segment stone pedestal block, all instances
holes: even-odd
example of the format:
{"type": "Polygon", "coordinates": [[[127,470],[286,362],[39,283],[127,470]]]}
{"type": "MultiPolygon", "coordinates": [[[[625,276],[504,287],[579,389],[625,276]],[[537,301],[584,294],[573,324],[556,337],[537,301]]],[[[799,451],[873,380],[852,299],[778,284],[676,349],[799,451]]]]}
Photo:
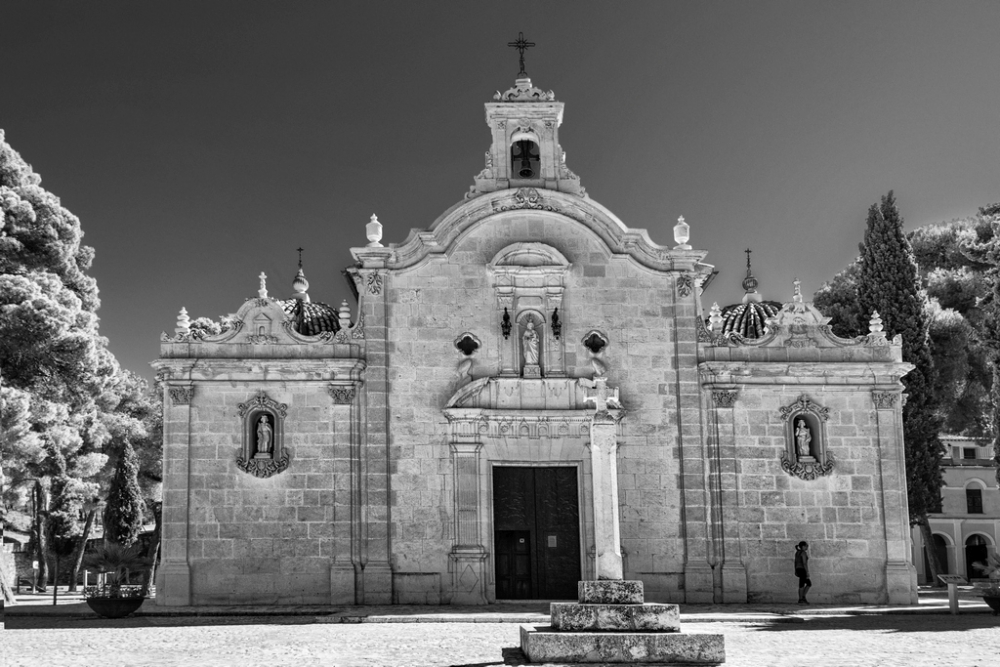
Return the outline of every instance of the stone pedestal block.
{"type": "Polygon", "coordinates": [[[678,632],[680,628],[679,609],[677,605],[667,604],[599,604],[551,603],[551,616],[553,629],[566,632],[593,631],[639,631],[678,632]]]}
{"type": "Polygon", "coordinates": [[[561,663],[689,664],[696,665],[719,665],[725,661],[724,636],[717,634],[640,633],[589,632],[558,632],[547,626],[521,625],[521,648],[530,662],[561,663]]]}
{"type": "Polygon", "coordinates": [[[582,604],[642,604],[644,600],[643,581],[606,580],[604,581],[578,581],[578,601],[582,604]]]}
{"type": "Polygon", "coordinates": [[[164,606],[191,606],[191,574],[188,563],[169,562],[163,565],[158,573],[157,584],[156,604],[164,606]]]}

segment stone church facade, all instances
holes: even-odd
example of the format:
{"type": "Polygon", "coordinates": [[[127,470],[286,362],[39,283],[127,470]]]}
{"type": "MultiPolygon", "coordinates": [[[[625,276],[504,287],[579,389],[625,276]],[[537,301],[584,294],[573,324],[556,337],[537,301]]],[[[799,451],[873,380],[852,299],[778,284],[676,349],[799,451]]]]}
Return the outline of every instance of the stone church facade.
{"type": "Polygon", "coordinates": [[[256,604],[484,604],[506,599],[574,598],[577,580],[595,577],[590,442],[594,377],[618,390],[610,412],[616,421],[620,538],[626,579],[643,580],[648,600],[670,602],[794,601],[798,591],[792,565],[795,543],[810,541],[814,602],[916,602],[906,502],[901,416],[901,343],[887,340],[876,317],[870,335],[850,340],[835,338],[818,312],[796,292],[755,340],[721,330],[719,316],[705,313],[699,295],[714,271],[678,223],[676,248],[661,247],[587,196],[558,143],[564,105],[523,78],[485,107],[493,144],[467,197],[401,243],[382,247],[378,222],[369,223],[369,245],[352,249],[356,264],[347,269],[358,303],[337,309],[311,302],[301,269],[289,300],[269,297],[263,281],[258,297],[245,302],[222,333],[209,337],[180,320],[174,335],[163,337],[157,368],[165,398],[163,537],[157,603],[167,605],[256,604]]]}

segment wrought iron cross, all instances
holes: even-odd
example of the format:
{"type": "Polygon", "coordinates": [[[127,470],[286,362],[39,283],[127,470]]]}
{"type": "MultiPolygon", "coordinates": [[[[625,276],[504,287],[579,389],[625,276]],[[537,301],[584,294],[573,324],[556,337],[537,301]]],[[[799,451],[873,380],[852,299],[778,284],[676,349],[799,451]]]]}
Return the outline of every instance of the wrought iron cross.
{"type": "Polygon", "coordinates": [[[304,249],[301,247],[297,248],[297,249],[299,256],[299,257],[298,265],[300,269],[302,266],[302,253],[304,249]]]}
{"type": "Polygon", "coordinates": [[[746,253],[747,257],[747,265],[748,271],[751,267],[751,263],[750,256],[752,251],[749,248],[744,251],[746,253]]]}
{"type": "Polygon", "coordinates": [[[524,39],[523,32],[519,32],[518,40],[513,42],[509,42],[507,46],[515,48],[519,51],[520,59],[520,70],[518,76],[521,77],[528,76],[525,70],[524,55],[524,51],[528,48],[536,46],[534,42],[529,42],[524,39]]]}

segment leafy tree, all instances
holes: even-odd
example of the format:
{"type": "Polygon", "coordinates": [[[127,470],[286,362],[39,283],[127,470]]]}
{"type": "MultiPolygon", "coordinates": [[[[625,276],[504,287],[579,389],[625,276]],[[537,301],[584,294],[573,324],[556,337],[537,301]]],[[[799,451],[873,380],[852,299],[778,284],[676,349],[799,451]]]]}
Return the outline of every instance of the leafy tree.
{"type": "Polygon", "coordinates": [[[126,441],[118,461],[107,499],[104,514],[104,534],[105,542],[117,543],[127,547],[136,543],[143,526],[143,513],[144,503],[138,481],[138,459],[130,442],[126,441]]]}

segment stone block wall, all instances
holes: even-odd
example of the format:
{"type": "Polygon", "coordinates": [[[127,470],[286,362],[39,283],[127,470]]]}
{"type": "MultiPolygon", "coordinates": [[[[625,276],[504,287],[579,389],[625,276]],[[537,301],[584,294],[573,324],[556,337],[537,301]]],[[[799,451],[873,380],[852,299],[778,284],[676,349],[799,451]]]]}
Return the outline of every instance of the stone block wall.
{"type": "MultiPolygon", "coordinates": [[[[619,447],[619,483],[622,543],[626,556],[627,577],[647,580],[653,598],[676,598],[683,569],[683,534],[680,511],[677,410],[694,419],[693,437],[699,416],[694,296],[676,304],[675,274],[649,270],[622,256],[613,256],[602,239],[573,220],[535,210],[499,214],[465,232],[448,253],[404,270],[387,272],[386,287],[390,401],[393,570],[404,573],[439,573],[448,599],[448,555],[456,539],[454,464],[443,407],[468,378],[460,376],[457,368],[466,358],[453,344],[459,335],[468,331],[482,342],[472,357],[472,379],[501,374],[501,345],[516,344],[500,336],[497,296],[488,264],[501,250],[517,242],[542,242],[560,251],[570,263],[559,310],[567,376],[592,378],[591,355],[580,341],[593,328],[607,336],[610,342],[600,355],[608,369],[609,385],[619,387],[621,401],[628,411],[619,447]],[[678,362],[686,367],[679,376],[674,367],[678,362]]],[[[480,538],[488,551],[492,539],[487,466],[499,462],[583,461],[588,455],[582,446],[576,456],[553,455],[549,448],[565,448],[556,438],[544,442],[513,430],[492,444],[490,434],[481,437],[480,538]]],[[[592,529],[584,525],[583,535],[592,535],[592,529]]],[[[485,570],[492,580],[492,562],[485,570]]],[[[553,344],[546,334],[543,344],[553,344]]]]}
{"type": "Polygon", "coordinates": [[[739,537],[746,574],[749,602],[789,601],[797,598],[797,580],[794,574],[795,545],[802,539],[810,543],[810,572],[814,587],[809,597],[818,602],[841,603],[885,603],[887,557],[883,508],[879,432],[870,395],[847,388],[804,386],[766,388],[745,386],[733,410],[736,474],[734,499],[738,505],[739,537]],[[826,427],[827,449],[836,464],[831,474],[810,480],[801,479],[781,469],[781,456],[786,452],[785,427],[779,408],[793,403],[803,394],[831,411],[826,427]]]}
{"type": "MultiPolygon", "coordinates": [[[[323,385],[274,385],[255,383],[237,387],[219,383],[197,386],[191,407],[191,440],[187,461],[189,494],[187,556],[190,566],[194,604],[322,604],[330,601],[330,563],[338,554],[349,560],[350,511],[349,446],[350,423],[335,416],[331,398],[323,385]],[[268,478],[257,478],[235,467],[242,445],[242,426],[236,405],[248,400],[258,391],[265,391],[270,398],[289,406],[284,428],[285,446],[292,460],[287,470],[268,478]]],[[[172,539],[175,523],[164,524],[164,539],[172,539]]],[[[175,460],[168,459],[168,475],[175,460]]]]}

